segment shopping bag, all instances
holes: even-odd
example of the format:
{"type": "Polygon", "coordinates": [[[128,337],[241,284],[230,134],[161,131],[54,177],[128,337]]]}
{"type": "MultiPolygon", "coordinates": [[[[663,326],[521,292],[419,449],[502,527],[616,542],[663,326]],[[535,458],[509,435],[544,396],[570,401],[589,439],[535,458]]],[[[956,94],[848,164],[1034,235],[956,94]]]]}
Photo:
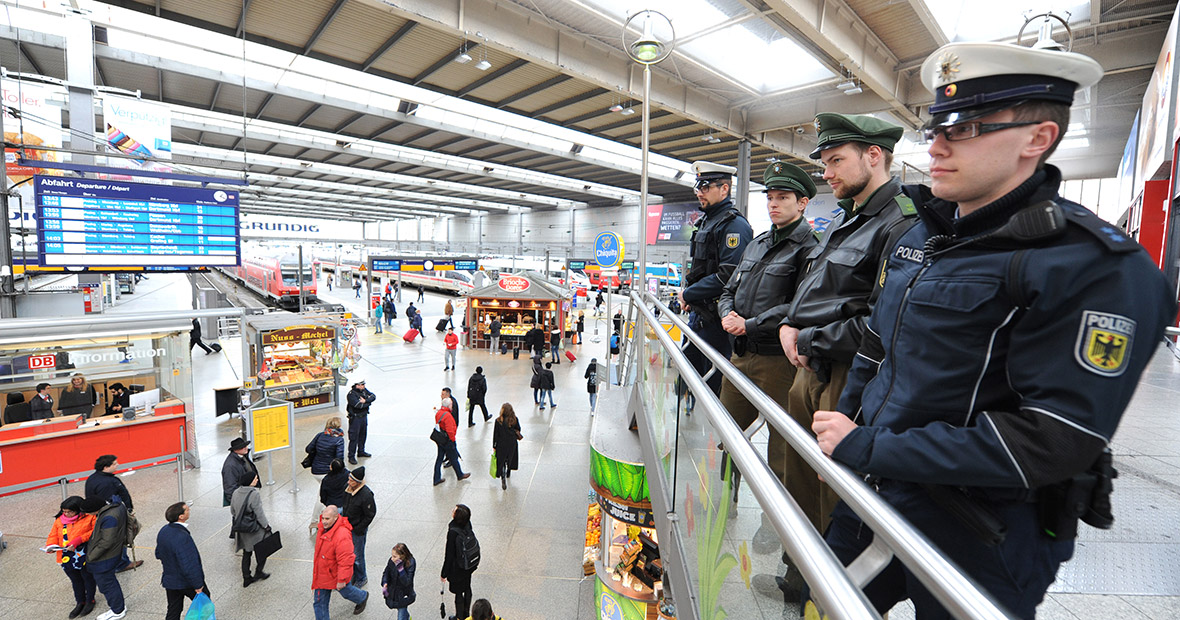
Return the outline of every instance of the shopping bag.
{"type": "Polygon", "coordinates": [[[193,600],[185,616],[185,620],[216,620],[213,604],[209,596],[205,593],[201,591],[193,600]]]}
{"type": "Polygon", "coordinates": [[[278,530],[273,531],[255,545],[253,551],[257,556],[260,563],[275,553],[282,548],[281,536],[278,530]]]}
{"type": "Polygon", "coordinates": [[[491,456],[490,467],[489,472],[490,476],[494,478],[497,477],[497,455],[495,451],[492,451],[491,456]]]}

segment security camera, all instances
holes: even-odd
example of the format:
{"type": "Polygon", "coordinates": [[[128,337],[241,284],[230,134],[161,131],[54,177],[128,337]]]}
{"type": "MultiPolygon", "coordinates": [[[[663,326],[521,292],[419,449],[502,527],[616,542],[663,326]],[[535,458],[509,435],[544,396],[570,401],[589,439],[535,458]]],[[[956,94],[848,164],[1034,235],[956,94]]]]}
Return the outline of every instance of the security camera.
{"type": "Polygon", "coordinates": [[[801,135],[805,133],[805,129],[804,128],[800,126],[795,128],[795,133],[799,135],[801,135]]]}

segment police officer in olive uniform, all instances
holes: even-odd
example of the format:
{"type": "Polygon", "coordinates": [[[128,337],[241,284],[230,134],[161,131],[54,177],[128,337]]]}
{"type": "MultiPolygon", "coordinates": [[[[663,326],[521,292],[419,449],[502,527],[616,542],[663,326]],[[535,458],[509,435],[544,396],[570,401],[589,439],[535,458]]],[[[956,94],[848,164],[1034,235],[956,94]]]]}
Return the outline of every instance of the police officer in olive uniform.
{"type": "MultiPolygon", "coordinates": [[[[1072,557],[1078,520],[1100,527],[1110,527],[1111,456],[1107,448],[1140,377],[1178,309],[1175,296],[1146,252],[1118,229],[1059,195],[1061,171],[1044,163],[1066,132],[1075,88],[1092,86],[1104,75],[1100,64],[1081,54],[995,43],[952,43],[937,50],[921,67],[922,80],[936,95],[927,127],[933,199],[919,204],[919,220],[890,251],[883,286],[837,411],[817,411],[813,427],[822,450],[852,469],[870,475],[880,495],[1016,618],[1032,618],[1061,563],[1072,557]]],[[[894,561],[864,589],[881,613],[905,598],[912,598],[919,618],[947,618],[951,616],[911,574],[894,561]]],[[[840,559],[849,564],[871,542],[871,533],[842,502],[836,509],[826,540],[840,559]]]]}
{"type": "MultiPolygon", "coordinates": [[[[904,129],[872,117],[824,113],[817,115],[818,145],[809,157],[823,161],[825,179],[832,188],[841,210],[825,230],[819,245],[808,254],[808,266],[780,328],[779,337],[788,359],[802,371],[797,373],[791,386],[788,413],[805,428],[810,427],[814,411],[833,408],[846,382],[847,373],[860,344],[873,301],[879,290],[879,278],[886,254],[916,219],[913,201],[904,194],[899,179],[890,176],[892,150],[904,129]]],[[[804,469],[787,473],[794,498],[821,534],[838,497],[816,477],[815,472],[800,460],[796,461],[804,469]]]]}
{"type": "MultiPolygon", "coordinates": [[[[716,304],[725,286],[734,271],[746,246],[752,238],[752,229],[747,220],[734,206],[730,197],[732,178],[736,168],[698,160],[692,166],[697,178],[694,190],[704,215],[698,222],[690,243],[691,267],[685,277],[685,286],[679,294],[681,303],[689,313],[688,325],[712,347],[728,358],[732,350],[729,336],[722,327],[716,304]]],[[[700,375],[705,375],[713,366],[694,345],[689,344],[685,349],[686,356],[700,375]]],[[[715,394],[720,394],[722,375],[718,372],[708,379],[708,384],[715,394]]]]}
{"type": "MultiPolygon", "coordinates": [[[[797,279],[804,269],[806,256],[818,243],[817,237],[803,214],[807,204],[816,195],[816,187],[809,174],[799,167],[785,162],[776,162],[767,167],[762,176],[772,228],[758,236],[746,247],[736,270],[726,285],[718,304],[723,329],[734,337],[732,364],[785,409],[788,405],[788,394],[796,369],[785,356],[778,339],[778,328],[795,294],[797,279]]],[[[740,427],[746,429],[757,420],[759,412],[728,379],[723,379],[720,400],[740,427]]],[[[768,462],[773,472],[787,485],[787,472],[798,468],[787,464],[800,458],[778,432],[771,427],[768,448],[768,462]]],[[[768,528],[772,546],[777,547],[778,535],[768,528]]]]}

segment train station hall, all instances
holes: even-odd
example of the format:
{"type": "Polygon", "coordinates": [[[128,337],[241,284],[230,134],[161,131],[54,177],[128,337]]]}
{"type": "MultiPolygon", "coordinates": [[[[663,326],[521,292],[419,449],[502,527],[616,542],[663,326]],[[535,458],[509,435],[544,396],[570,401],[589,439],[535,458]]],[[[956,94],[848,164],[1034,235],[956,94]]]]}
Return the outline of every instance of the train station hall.
{"type": "Polygon", "coordinates": [[[130,620],[429,618],[465,620],[1168,620],[1180,617],[1180,228],[1170,206],[1180,206],[1180,7],[1172,0],[0,0],[0,124],[4,137],[0,286],[0,618],[130,620]]]}

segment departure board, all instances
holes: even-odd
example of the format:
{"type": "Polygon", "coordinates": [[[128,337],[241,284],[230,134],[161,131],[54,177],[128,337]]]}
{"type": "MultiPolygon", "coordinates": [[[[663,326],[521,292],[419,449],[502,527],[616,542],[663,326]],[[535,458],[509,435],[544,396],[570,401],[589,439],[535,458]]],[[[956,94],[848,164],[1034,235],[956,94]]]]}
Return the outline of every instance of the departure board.
{"type": "Polygon", "coordinates": [[[43,267],[143,267],[160,269],[240,265],[239,198],[237,191],[89,179],[76,179],[38,175],[34,180],[38,240],[38,262],[43,267]]]}

